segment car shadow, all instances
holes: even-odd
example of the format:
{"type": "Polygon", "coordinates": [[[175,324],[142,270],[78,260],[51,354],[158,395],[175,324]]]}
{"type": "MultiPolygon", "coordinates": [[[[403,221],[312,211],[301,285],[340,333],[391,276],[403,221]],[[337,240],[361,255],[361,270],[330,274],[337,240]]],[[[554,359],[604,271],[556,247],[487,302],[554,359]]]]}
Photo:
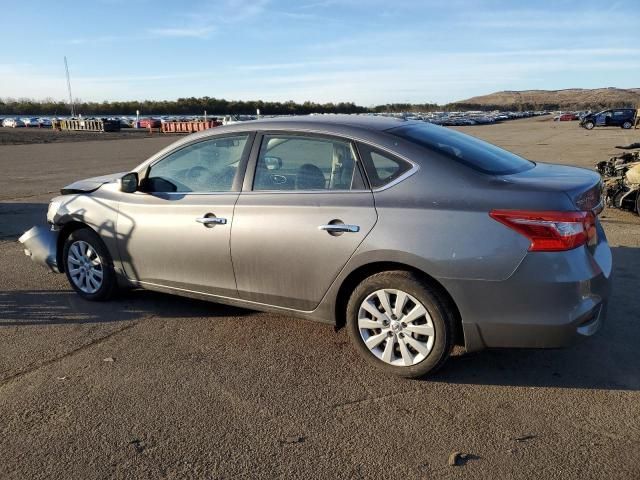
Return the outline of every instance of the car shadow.
{"type": "Polygon", "coordinates": [[[144,290],[130,290],[119,293],[116,298],[109,302],[92,302],[84,300],[71,290],[18,290],[0,292],[0,327],[15,326],[105,323],[138,320],[155,316],[163,318],[236,317],[252,313],[251,311],[235,307],[144,290]]]}
{"type": "Polygon", "coordinates": [[[640,390],[640,371],[638,367],[637,343],[640,338],[640,248],[612,247],[614,265],[612,293],[609,303],[607,318],[602,328],[593,337],[585,338],[574,345],[563,349],[537,350],[490,350],[468,354],[454,355],[439,373],[428,379],[430,381],[466,384],[562,388],[580,388],[614,390],[640,390]]]}

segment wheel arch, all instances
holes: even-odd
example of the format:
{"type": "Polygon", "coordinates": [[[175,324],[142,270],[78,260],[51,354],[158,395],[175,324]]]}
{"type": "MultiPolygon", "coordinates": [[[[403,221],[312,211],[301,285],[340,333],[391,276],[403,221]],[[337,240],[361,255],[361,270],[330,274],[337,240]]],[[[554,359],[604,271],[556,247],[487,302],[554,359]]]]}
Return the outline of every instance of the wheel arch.
{"type": "Polygon", "coordinates": [[[346,310],[350,295],[359,283],[370,276],[381,272],[399,270],[413,272],[436,291],[439,296],[455,314],[454,323],[456,327],[454,334],[454,343],[457,345],[464,345],[464,335],[461,316],[458,308],[452,297],[442,284],[426,272],[408,264],[396,261],[375,261],[357,267],[346,276],[341,283],[336,296],[335,307],[335,323],[336,329],[340,329],[346,325],[346,310]]]}
{"type": "Polygon", "coordinates": [[[61,274],[65,272],[65,268],[63,256],[64,245],[69,236],[75,231],[84,228],[88,228],[95,232],[95,230],[85,223],[77,220],[72,220],[64,224],[64,225],[59,232],[57,240],[56,257],[58,268],[61,274]]]}

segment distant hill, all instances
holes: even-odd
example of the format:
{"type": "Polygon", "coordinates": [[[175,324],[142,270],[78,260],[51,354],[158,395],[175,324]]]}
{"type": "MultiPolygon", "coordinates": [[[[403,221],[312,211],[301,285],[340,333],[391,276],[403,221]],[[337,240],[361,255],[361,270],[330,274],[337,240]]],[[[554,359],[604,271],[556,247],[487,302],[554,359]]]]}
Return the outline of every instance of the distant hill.
{"type": "Polygon", "coordinates": [[[611,87],[610,88],[588,89],[540,90],[510,91],[503,91],[481,96],[474,97],[453,103],[449,107],[484,110],[492,109],[513,110],[592,110],[621,107],[633,107],[640,108],[640,88],[623,89],[611,87]]]}

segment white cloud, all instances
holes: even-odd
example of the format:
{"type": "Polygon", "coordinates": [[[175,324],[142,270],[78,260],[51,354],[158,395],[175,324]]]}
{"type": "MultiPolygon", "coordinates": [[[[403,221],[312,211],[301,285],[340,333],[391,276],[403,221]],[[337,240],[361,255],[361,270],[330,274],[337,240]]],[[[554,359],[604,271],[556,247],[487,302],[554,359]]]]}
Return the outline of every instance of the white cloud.
{"type": "MultiPolygon", "coordinates": [[[[363,105],[392,102],[435,102],[444,103],[498,90],[581,87],[590,88],[604,85],[591,85],[590,72],[616,72],[617,76],[610,84],[628,88],[638,85],[626,85],[638,70],[638,62],[629,61],[627,56],[640,54],[639,49],[630,48],[616,49],[567,49],[530,51],[528,57],[521,51],[499,52],[408,54],[400,56],[317,56],[300,62],[222,65],[214,69],[167,71],[160,68],[154,71],[115,73],[91,76],[72,75],[74,95],[87,100],[168,99],[189,96],[213,96],[230,99],[249,99],[311,101],[353,101],[363,105]],[[574,79],[568,86],[566,77],[574,79]],[[576,61],[567,61],[576,55],[576,61]]],[[[66,93],[63,68],[41,69],[24,64],[0,65],[3,82],[3,96],[43,98],[47,97],[64,98],[66,93]]]]}
{"type": "Polygon", "coordinates": [[[161,37],[172,37],[203,38],[209,38],[212,33],[216,30],[214,26],[208,26],[206,27],[197,27],[175,28],[156,28],[147,30],[150,35],[161,37]]]}
{"type": "Polygon", "coordinates": [[[159,27],[147,29],[148,34],[155,37],[184,38],[198,38],[207,39],[220,30],[220,26],[246,21],[251,18],[260,15],[268,4],[268,0],[225,0],[220,2],[211,3],[204,7],[185,13],[180,16],[184,21],[180,26],[159,27]]]}
{"type": "Polygon", "coordinates": [[[53,42],[57,44],[66,45],[86,45],[97,44],[110,43],[122,40],[122,37],[119,37],[111,35],[94,35],[96,36],[84,37],[75,37],[67,39],[54,39],[53,42]]]}
{"type": "Polygon", "coordinates": [[[545,30],[584,30],[595,29],[605,32],[609,30],[603,25],[615,25],[619,28],[624,25],[634,25],[634,20],[628,16],[618,12],[613,8],[608,9],[603,6],[594,11],[583,7],[566,12],[559,11],[528,9],[506,10],[501,9],[488,11],[488,8],[480,11],[474,10],[468,14],[463,13],[455,23],[459,26],[468,28],[489,29],[545,30]]]}

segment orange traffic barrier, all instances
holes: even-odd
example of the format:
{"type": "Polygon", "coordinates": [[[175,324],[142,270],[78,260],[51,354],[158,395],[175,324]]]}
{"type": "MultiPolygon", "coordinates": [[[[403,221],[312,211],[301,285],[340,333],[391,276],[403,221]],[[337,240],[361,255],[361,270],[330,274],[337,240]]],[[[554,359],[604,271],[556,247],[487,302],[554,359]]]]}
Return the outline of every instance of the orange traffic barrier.
{"type": "Polygon", "coordinates": [[[162,133],[192,133],[205,130],[216,127],[221,125],[221,122],[211,120],[209,121],[188,121],[184,122],[180,121],[164,122],[163,121],[161,129],[162,133]]]}

